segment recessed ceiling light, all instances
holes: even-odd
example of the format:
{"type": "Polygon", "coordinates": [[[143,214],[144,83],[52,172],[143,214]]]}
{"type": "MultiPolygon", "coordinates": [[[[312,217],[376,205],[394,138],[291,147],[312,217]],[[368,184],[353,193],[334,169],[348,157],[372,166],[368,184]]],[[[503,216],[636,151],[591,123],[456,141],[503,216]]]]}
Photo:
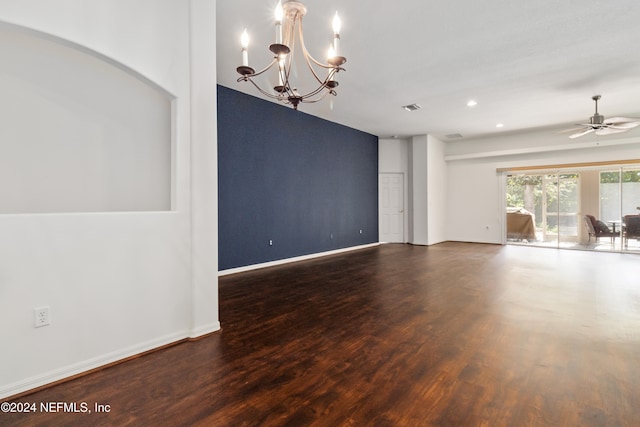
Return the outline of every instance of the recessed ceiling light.
{"type": "Polygon", "coordinates": [[[500,123],[498,123],[497,125],[496,123],[496,128],[500,128],[504,127],[504,124],[500,123]]]}
{"type": "Polygon", "coordinates": [[[409,104],[411,105],[406,105],[401,107],[407,111],[413,111],[417,110],[421,108],[421,106],[417,104],[409,104]]]}
{"type": "Polygon", "coordinates": [[[469,100],[466,105],[469,107],[473,107],[477,105],[477,101],[473,100],[469,100]]]}

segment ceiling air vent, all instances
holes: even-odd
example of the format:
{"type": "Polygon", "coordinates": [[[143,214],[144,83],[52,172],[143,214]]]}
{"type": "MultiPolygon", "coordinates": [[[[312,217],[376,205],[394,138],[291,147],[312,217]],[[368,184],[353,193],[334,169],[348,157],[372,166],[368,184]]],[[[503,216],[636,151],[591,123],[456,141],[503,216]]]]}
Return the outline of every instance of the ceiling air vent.
{"type": "Polygon", "coordinates": [[[451,139],[456,139],[463,138],[463,135],[459,133],[455,133],[453,134],[445,135],[446,138],[451,139]]]}
{"type": "Polygon", "coordinates": [[[421,108],[421,106],[417,104],[409,104],[411,105],[402,106],[403,109],[407,111],[415,111],[421,108]]]}

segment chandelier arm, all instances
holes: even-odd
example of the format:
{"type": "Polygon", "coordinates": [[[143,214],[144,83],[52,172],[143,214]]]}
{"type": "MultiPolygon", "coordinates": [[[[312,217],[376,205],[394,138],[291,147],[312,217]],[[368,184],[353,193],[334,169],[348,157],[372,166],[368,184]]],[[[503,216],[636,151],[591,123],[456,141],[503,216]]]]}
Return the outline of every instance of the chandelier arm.
{"type": "Polygon", "coordinates": [[[279,64],[278,66],[278,70],[279,80],[282,80],[282,84],[283,92],[281,92],[281,96],[282,96],[286,93],[288,96],[291,95],[291,91],[289,87],[288,74],[287,76],[286,68],[286,64],[281,68],[279,64]]]}
{"type": "Polygon", "coordinates": [[[309,103],[307,102],[317,102],[317,100],[311,100],[307,101],[308,98],[312,98],[324,91],[324,93],[321,98],[317,99],[319,100],[323,98],[328,94],[337,95],[336,91],[329,87],[328,83],[333,77],[337,71],[334,67],[327,76],[324,81],[317,80],[321,84],[316,89],[303,95],[297,94],[290,89],[287,93],[290,97],[291,96],[297,97],[301,102],[309,103]]]}
{"type": "Polygon", "coordinates": [[[252,84],[264,95],[270,98],[275,99],[281,100],[283,98],[279,95],[275,95],[264,90],[259,86],[251,79],[247,79],[246,81],[248,81],[252,84]]]}
{"type": "Polygon", "coordinates": [[[319,93],[320,93],[326,89],[330,89],[327,87],[327,83],[333,75],[331,72],[323,82],[319,80],[320,86],[318,87],[314,90],[310,92],[305,96],[310,97],[317,95],[319,93]]]}
{"type": "Polygon", "coordinates": [[[252,74],[243,75],[239,78],[237,80],[238,82],[242,81],[246,81],[253,77],[259,76],[271,68],[277,61],[278,60],[274,58],[265,68],[259,71],[252,74]]]}
{"type": "Polygon", "coordinates": [[[291,65],[291,61],[290,60],[287,68],[286,64],[280,71],[280,67],[278,64],[278,72],[283,74],[282,75],[285,91],[275,95],[262,89],[258,84],[253,81],[252,78],[262,74],[271,68],[273,65],[278,63],[278,59],[274,58],[268,66],[256,73],[238,78],[238,82],[243,81],[249,81],[264,95],[270,98],[280,100],[286,103],[292,103],[288,101],[288,97],[296,97],[300,98],[300,102],[310,103],[317,102],[325,97],[330,93],[334,95],[338,95],[335,91],[327,87],[327,82],[331,80],[339,68],[329,67],[332,69],[324,81],[320,80],[315,73],[313,69],[309,67],[310,69],[321,86],[310,92],[303,95],[297,94],[294,92],[290,85],[289,80],[291,65]],[[307,100],[324,91],[324,89],[328,89],[323,95],[322,97],[316,100],[307,100]]]}
{"type": "Polygon", "coordinates": [[[303,48],[303,54],[308,64],[310,60],[312,62],[318,66],[326,69],[330,69],[335,68],[335,67],[327,63],[323,63],[317,60],[310,54],[306,48],[306,47],[303,42],[302,44],[303,48]]]}
{"type": "MultiPolygon", "coordinates": [[[[316,99],[302,98],[298,99],[298,103],[314,103],[318,102],[322,100],[328,95],[330,94],[336,96],[337,94],[334,90],[330,90],[325,92],[322,96],[316,99]]],[[[292,104],[294,103],[287,98],[282,98],[281,101],[285,104],[292,104]]]]}
{"type": "MultiPolygon", "coordinates": [[[[313,91],[306,94],[301,97],[304,99],[311,98],[319,94],[320,93],[324,92],[326,88],[325,85],[321,85],[313,91]]],[[[329,91],[328,89],[325,93],[329,91]]]]}
{"type": "Polygon", "coordinates": [[[296,10],[290,21],[290,26],[289,30],[291,54],[289,55],[286,73],[287,91],[290,97],[293,97],[302,100],[309,95],[300,95],[298,92],[298,88],[291,86],[290,79],[296,51],[296,45],[298,41],[300,42],[303,54],[306,51],[303,40],[301,36],[302,32],[302,25],[304,13],[299,10],[296,10]]]}
{"type": "Polygon", "coordinates": [[[284,34],[282,40],[284,50],[278,49],[274,50],[270,48],[276,55],[273,60],[277,63],[276,70],[276,75],[278,80],[277,84],[274,88],[278,93],[275,97],[285,103],[285,100],[293,96],[289,86],[287,67],[291,57],[294,53],[291,41],[292,22],[294,22],[290,14],[287,13],[287,19],[284,20],[284,34]]]}
{"type": "Polygon", "coordinates": [[[333,67],[328,64],[321,63],[314,58],[308,51],[304,42],[302,21],[300,19],[298,29],[298,35],[305,60],[307,66],[318,83],[324,86],[327,80],[321,80],[311,64],[312,62],[321,67],[327,69],[332,69],[333,67]]]}
{"type": "Polygon", "coordinates": [[[284,20],[284,35],[283,42],[289,49],[289,53],[282,58],[275,57],[275,61],[278,63],[277,72],[278,78],[282,85],[283,91],[279,93],[279,99],[286,103],[288,103],[287,99],[291,96],[293,96],[289,83],[289,73],[286,68],[290,65],[291,59],[294,54],[294,40],[293,33],[295,21],[295,15],[293,16],[287,13],[287,19],[284,20]],[[280,61],[282,61],[282,68],[280,65],[280,61]]]}
{"type": "Polygon", "coordinates": [[[314,103],[318,102],[322,100],[329,94],[334,95],[334,96],[338,94],[333,90],[328,90],[323,93],[322,96],[316,99],[305,99],[300,102],[307,103],[314,103]]]}
{"type": "Polygon", "coordinates": [[[296,21],[292,19],[292,23],[290,25],[290,33],[289,44],[290,52],[286,59],[285,59],[282,71],[283,75],[283,83],[289,97],[295,96],[294,89],[296,88],[292,88],[290,83],[291,69],[296,50],[295,33],[295,25],[296,21]]]}
{"type": "Polygon", "coordinates": [[[265,68],[251,75],[251,77],[254,77],[262,74],[271,68],[271,67],[278,61],[274,58],[265,68]]]}
{"type": "Polygon", "coordinates": [[[300,21],[298,29],[298,34],[302,48],[305,59],[310,60],[317,65],[326,69],[333,68],[330,64],[321,62],[315,59],[308,51],[304,42],[302,23],[302,19],[300,21]]]}
{"type": "MultiPolygon", "coordinates": [[[[313,91],[309,93],[305,96],[310,97],[317,95],[317,94],[322,92],[326,89],[328,94],[329,93],[333,92],[334,96],[336,94],[335,90],[334,90],[328,86],[328,82],[332,80],[337,71],[334,67],[333,67],[327,76],[324,81],[319,81],[321,85],[313,91]]],[[[326,92],[324,96],[322,97],[326,96],[326,92]]]]}
{"type": "Polygon", "coordinates": [[[294,33],[295,27],[295,23],[298,18],[298,12],[295,12],[292,14],[287,13],[287,18],[284,22],[285,26],[285,35],[283,41],[284,45],[291,47],[295,35],[294,33]]]}

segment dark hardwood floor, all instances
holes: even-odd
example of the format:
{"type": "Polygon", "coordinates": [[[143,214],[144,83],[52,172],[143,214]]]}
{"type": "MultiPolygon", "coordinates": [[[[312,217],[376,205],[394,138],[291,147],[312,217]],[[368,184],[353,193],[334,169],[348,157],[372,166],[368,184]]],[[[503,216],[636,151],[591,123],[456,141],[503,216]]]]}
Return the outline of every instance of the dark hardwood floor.
{"type": "Polygon", "coordinates": [[[0,414],[0,425],[53,425],[355,426],[640,426],[640,258],[636,255],[459,243],[445,243],[433,246],[388,245],[220,278],[220,314],[223,331],[194,342],[186,342],[17,399],[21,402],[86,402],[93,411],[95,403],[109,405],[109,413],[0,414]]]}

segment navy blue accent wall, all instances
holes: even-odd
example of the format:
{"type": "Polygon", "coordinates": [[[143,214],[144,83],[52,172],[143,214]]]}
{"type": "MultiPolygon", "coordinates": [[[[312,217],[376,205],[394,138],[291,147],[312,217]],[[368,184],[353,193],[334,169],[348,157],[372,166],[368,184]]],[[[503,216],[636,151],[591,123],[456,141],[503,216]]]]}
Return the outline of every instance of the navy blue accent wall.
{"type": "Polygon", "coordinates": [[[222,270],[293,257],[378,242],[378,137],[334,123],[218,85],[219,254],[219,269],[222,270]]]}

